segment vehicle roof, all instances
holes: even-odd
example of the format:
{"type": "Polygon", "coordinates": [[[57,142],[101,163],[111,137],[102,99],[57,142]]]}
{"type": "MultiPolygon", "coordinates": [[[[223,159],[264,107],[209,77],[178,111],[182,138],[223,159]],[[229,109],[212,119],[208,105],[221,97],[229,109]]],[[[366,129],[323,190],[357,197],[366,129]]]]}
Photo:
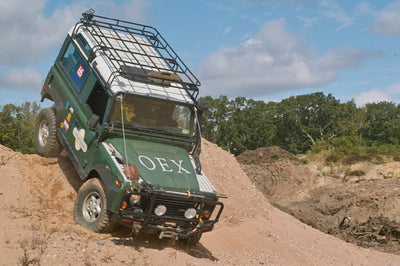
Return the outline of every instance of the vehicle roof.
{"type": "Polygon", "coordinates": [[[123,92],[155,97],[191,104],[195,103],[198,92],[199,81],[187,67],[158,32],[153,28],[148,26],[102,17],[96,16],[87,19],[83,13],[84,18],[69,31],[69,35],[73,38],[87,58],[90,64],[100,77],[110,93],[115,94],[123,92]],[[91,49],[90,55],[86,53],[77,40],[78,35],[83,36],[91,49]]]}

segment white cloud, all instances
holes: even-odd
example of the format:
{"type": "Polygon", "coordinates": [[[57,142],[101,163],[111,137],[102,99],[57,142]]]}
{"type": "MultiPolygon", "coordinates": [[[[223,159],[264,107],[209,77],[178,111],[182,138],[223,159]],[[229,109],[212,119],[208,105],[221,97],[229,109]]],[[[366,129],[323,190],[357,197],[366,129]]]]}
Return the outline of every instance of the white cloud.
{"type": "Polygon", "coordinates": [[[144,19],[144,9],[147,4],[148,0],[128,0],[118,4],[110,0],[82,0],[72,5],[66,6],[56,0],[51,4],[58,5],[49,15],[46,9],[46,5],[50,4],[47,0],[14,0],[12,1],[0,1],[0,71],[0,88],[4,89],[21,90],[38,89],[43,78],[35,68],[42,61],[48,60],[49,54],[52,54],[61,47],[62,43],[66,36],[68,31],[80,18],[82,13],[92,7],[96,8],[96,14],[119,18],[129,20],[139,21],[144,19]]]}
{"type": "Polygon", "coordinates": [[[368,103],[376,103],[384,101],[398,103],[400,103],[400,83],[396,83],[391,85],[390,85],[383,89],[372,89],[369,91],[363,92],[355,96],[354,99],[355,103],[359,106],[363,106],[368,103]]]}
{"type": "Polygon", "coordinates": [[[329,52],[325,55],[321,56],[316,55],[312,48],[297,37],[287,32],[285,19],[281,18],[265,23],[257,34],[252,38],[238,46],[229,48],[223,47],[214,53],[204,62],[199,76],[203,82],[202,94],[240,96],[257,96],[310,87],[317,87],[337,79],[339,69],[345,69],[357,67],[367,59],[379,53],[371,51],[361,51],[351,48],[347,48],[329,52]]]}
{"type": "Polygon", "coordinates": [[[0,86],[6,88],[14,90],[34,91],[33,90],[39,91],[43,82],[43,78],[39,72],[33,68],[26,68],[20,69],[14,68],[0,75],[0,86]]]}
{"type": "Polygon", "coordinates": [[[387,90],[389,94],[390,93],[392,95],[400,95],[400,83],[395,83],[397,84],[393,84],[389,86],[387,90]]]}
{"type": "Polygon", "coordinates": [[[392,96],[387,93],[381,90],[376,89],[372,89],[369,91],[363,92],[359,94],[354,97],[354,100],[357,106],[361,107],[368,103],[376,103],[385,101],[390,102],[392,101],[392,96]]]}
{"type": "Polygon", "coordinates": [[[66,35],[66,31],[71,27],[76,20],[76,14],[80,14],[82,10],[73,6],[61,10],[57,10],[49,17],[44,16],[45,0],[30,1],[32,0],[15,0],[13,1],[3,1],[0,5],[0,32],[2,33],[0,37],[0,61],[2,66],[18,66],[35,63],[56,46],[61,46],[61,42],[66,35]]]}
{"type": "Polygon", "coordinates": [[[400,36],[400,1],[395,1],[389,4],[389,5],[379,12],[377,16],[368,29],[372,32],[385,37],[391,37],[400,36]]]}

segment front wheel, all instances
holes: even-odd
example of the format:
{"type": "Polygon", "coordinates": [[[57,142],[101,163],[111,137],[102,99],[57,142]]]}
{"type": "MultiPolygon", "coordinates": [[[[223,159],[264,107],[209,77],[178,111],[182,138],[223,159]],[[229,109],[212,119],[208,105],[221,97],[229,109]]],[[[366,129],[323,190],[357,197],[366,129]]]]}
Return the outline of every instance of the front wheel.
{"type": "Polygon", "coordinates": [[[195,232],[188,237],[189,238],[184,239],[184,243],[185,243],[190,246],[193,246],[197,244],[200,240],[202,236],[202,232],[199,230],[195,232]]]}
{"type": "Polygon", "coordinates": [[[94,178],[86,181],[81,187],[78,192],[74,210],[75,220],[81,225],[86,228],[95,232],[104,232],[110,230],[112,225],[109,214],[107,210],[107,201],[105,192],[102,184],[98,178],[94,178]]]}
{"type": "Polygon", "coordinates": [[[35,147],[40,155],[47,157],[54,157],[58,155],[63,149],[57,137],[56,133],[57,127],[56,116],[54,110],[51,108],[43,108],[39,113],[35,124],[34,141],[35,147]]]}

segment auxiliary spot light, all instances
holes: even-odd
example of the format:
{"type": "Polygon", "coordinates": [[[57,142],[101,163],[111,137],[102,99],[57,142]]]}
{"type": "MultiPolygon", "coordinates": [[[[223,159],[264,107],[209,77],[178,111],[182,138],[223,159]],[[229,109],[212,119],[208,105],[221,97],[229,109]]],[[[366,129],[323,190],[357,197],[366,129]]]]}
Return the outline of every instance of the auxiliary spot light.
{"type": "Polygon", "coordinates": [[[155,209],[154,212],[157,216],[161,216],[165,214],[167,210],[166,206],[162,205],[158,205],[155,209]]]}

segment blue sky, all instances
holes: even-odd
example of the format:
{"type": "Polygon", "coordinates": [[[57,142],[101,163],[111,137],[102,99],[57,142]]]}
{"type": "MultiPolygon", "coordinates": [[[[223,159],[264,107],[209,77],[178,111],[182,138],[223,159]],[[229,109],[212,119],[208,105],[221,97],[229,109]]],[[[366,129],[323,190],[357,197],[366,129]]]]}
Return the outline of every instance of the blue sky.
{"type": "Polygon", "coordinates": [[[389,101],[400,103],[400,0],[391,1],[303,0],[200,0],[194,1],[174,0],[83,0],[77,1],[35,0],[0,0],[0,106],[10,103],[19,104],[25,101],[40,101],[40,90],[44,79],[53,62],[69,28],[73,26],[87,9],[93,8],[97,14],[150,25],[157,28],[189,67],[201,81],[200,96],[213,96],[226,95],[232,98],[239,96],[268,101],[279,101],[290,96],[318,92],[330,93],[343,102],[353,99],[360,106],[368,102],[389,101]]]}

